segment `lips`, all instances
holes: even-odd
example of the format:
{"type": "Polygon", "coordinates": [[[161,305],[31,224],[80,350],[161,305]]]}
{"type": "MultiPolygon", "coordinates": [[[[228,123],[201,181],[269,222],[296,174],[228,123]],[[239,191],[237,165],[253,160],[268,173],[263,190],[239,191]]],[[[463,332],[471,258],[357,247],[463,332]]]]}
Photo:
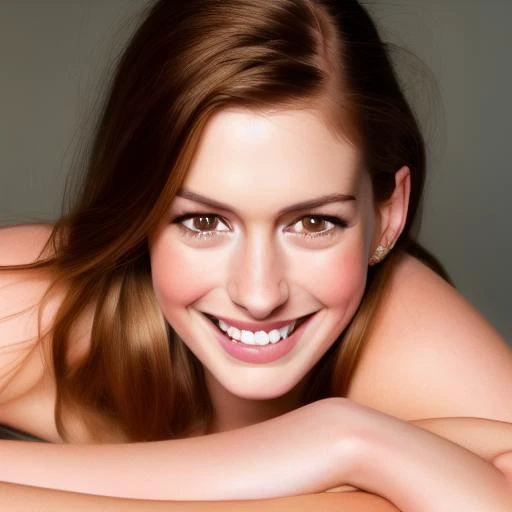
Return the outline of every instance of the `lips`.
{"type": "MultiPolygon", "coordinates": [[[[306,315],[297,319],[297,326],[289,336],[274,344],[270,343],[265,345],[252,345],[234,341],[224,332],[219,328],[217,318],[212,315],[202,314],[211,321],[209,323],[215,327],[214,331],[215,337],[225,352],[235,359],[245,363],[256,364],[268,364],[281,359],[291,352],[302,337],[305,330],[316,313],[306,315]]],[[[285,325],[290,324],[293,320],[290,322],[286,322],[285,325]]]]}

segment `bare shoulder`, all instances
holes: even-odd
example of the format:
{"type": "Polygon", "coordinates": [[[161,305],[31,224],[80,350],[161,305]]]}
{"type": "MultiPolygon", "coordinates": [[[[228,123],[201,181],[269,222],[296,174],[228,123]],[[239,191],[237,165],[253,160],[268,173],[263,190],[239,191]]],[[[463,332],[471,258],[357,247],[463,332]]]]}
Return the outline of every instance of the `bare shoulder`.
{"type": "MultiPolygon", "coordinates": [[[[28,269],[6,269],[1,267],[29,264],[36,261],[49,239],[52,229],[51,225],[20,225],[0,228],[0,319],[4,319],[18,311],[24,310],[41,298],[42,291],[46,289],[50,281],[47,272],[28,269]]],[[[4,340],[0,330],[0,347],[4,340]]]]}
{"type": "Polygon", "coordinates": [[[21,226],[4,227],[0,229],[0,343],[0,347],[10,342],[17,342],[27,338],[28,333],[27,329],[20,326],[26,326],[27,318],[26,312],[39,301],[50,283],[50,276],[43,271],[28,269],[20,269],[16,270],[1,268],[5,266],[29,264],[37,259],[49,238],[52,228],[47,225],[25,225],[21,226]],[[19,326],[15,334],[9,327],[14,323],[19,326]]]}
{"type": "Polygon", "coordinates": [[[420,261],[405,254],[394,271],[385,297],[375,315],[365,349],[351,385],[348,396],[358,402],[407,420],[434,417],[465,416],[481,417],[512,422],[512,351],[503,338],[461,294],[420,261]]]}
{"type": "MultiPolygon", "coordinates": [[[[68,292],[67,284],[54,285],[56,276],[50,267],[31,269],[2,269],[2,266],[21,265],[36,261],[50,237],[53,227],[48,225],[26,225],[0,229],[0,422],[49,440],[57,441],[62,440],[56,430],[54,417],[55,385],[51,368],[51,333],[57,312],[68,292]],[[52,286],[52,293],[46,297],[46,292],[52,286]],[[44,297],[44,307],[40,306],[44,297]]],[[[90,332],[92,324],[94,306],[84,308],[81,315],[76,318],[70,333],[73,344],[72,351],[66,355],[70,358],[81,357],[90,345],[90,332]]]]}
{"type": "MultiPolygon", "coordinates": [[[[52,280],[48,272],[28,269],[12,270],[1,269],[2,266],[25,264],[35,261],[48,240],[52,227],[48,225],[25,225],[0,228],[0,398],[4,399],[9,398],[14,390],[12,384],[14,376],[19,376],[22,369],[26,369],[29,360],[37,361],[37,372],[31,371],[32,379],[36,374],[41,375],[42,368],[40,355],[36,353],[39,337],[38,321],[39,305],[42,298],[52,280]]],[[[54,313],[55,305],[51,301],[42,318],[42,330],[48,323],[48,318],[54,313]]],[[[24,380],[16,378],[20,384],[24,380]]]]}
{"type": "Polygon", "coordinates": [[[0,266],[24,264],[32,262],[38,257],[49,238],[53,228],[48,224],[33,224],[31,225],[23,225],[9,226],[0,228],[0,266]]]}

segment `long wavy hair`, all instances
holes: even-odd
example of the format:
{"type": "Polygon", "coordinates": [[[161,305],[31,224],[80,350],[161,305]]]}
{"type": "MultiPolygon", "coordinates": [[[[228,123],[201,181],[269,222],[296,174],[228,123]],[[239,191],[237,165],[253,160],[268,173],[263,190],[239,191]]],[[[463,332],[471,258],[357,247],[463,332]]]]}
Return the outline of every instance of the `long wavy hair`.
{"type": "Polygon", "coordinates": [[[87,162],[87,173],[75,204],[57,222],[43,256],[37,262],[15,268],[50,268],[55,279],[44,300],[62,284],[66,290],[51,331],[52,365],[57,389],[55,415],[59,435],[68,440],[67,419],[78,413],[99,441],[114,431],[124,439],[134,441],[186,437],[207,432],[212,419],[212,411],[201,364],[165,321],[152,290],[147,240],[182,185],[204,125],[215,111],[233,105],[254,109],[318,107],[325,113],[326,122],[354,143],[361,152],[372,181],[375,201],[385,201],[393,191],[396,171],[406,164],[411,170],[411,195],[406,226],[388,259],[370,269],[364,297],[351,323],[312,370],[303,404],[328,396],[345,396],[362,350],[375,308],[386,289],[386,283],[401,250],[420,256],[442,274],[443,270],[429,254],[411,239],[411,228],[417,212],[425,178],[425,146],[415,118],[399,86],[387,50],[366,10],[355,0],[160,0],[151,6],[120,59],[87,162]],[[77,358],[67,357],[74,344],[70,332],[86,309],[92,307],[94,311],[90,348],[77,358]]]}

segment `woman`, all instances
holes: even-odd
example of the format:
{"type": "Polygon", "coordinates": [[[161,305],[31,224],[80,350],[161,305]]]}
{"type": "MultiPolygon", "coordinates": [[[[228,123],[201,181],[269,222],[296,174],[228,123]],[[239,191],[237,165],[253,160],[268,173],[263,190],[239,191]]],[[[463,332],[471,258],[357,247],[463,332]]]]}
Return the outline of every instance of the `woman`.
{"type": "MultiPolygon", "coordinates": [[[[0,424],[60,445],[2,442],[2,481],[110,496],[172,500],[173,504],[132,503],[138,508],[204,506],[179,500],[267,500],[237,503],[237,508],[261,506],[300,506],[367,507],[405,510],[503,510],[512,505],[512,491],[505,477],[510,459],[512,357],[502,338],[440,277],[443,268],[409,236],[424,183],[425,153],[422,138],[371,19],[357,2],[198,0],[185,3],[157,1],[123,54],[96,137],[83,187],[74,208],[53,226],[14,227],[3,230],[1,248],[17,248],[14,260],[2,249],[0,340],[2,344],[0,424]],[[357,488],[374,494],[350,493],[310,496],[326,490],[357,488]]],[[[22,509],[44,500],[55,510],[71,506],[128,507],[128,503],[5,485],[0,496],[22,509]]]]}

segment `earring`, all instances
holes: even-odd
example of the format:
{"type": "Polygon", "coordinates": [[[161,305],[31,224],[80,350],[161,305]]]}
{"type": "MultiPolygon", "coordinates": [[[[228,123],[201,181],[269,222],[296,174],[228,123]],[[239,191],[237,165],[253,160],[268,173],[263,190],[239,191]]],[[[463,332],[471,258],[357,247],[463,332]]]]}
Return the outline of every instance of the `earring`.
{"type": "Polygon", "coordinates": [[[378,245],[375,251],[371,257],[370,257],[368,262],[370,266],[380,263],[386,256],[389,250],[388,246],[378,245]]]}

